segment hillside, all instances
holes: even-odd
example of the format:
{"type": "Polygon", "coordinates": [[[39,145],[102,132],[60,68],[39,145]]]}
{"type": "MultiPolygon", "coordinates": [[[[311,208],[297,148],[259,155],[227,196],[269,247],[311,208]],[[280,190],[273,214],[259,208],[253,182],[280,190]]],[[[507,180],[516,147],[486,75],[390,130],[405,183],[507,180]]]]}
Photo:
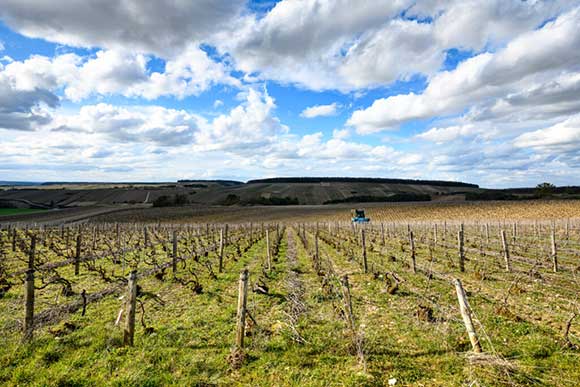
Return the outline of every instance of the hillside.
{"type": "Polygon", "coordinates": [[[30,187],[8,187],[0,192],[0,206],[37,207],[64,207],[135,204],[150,204],[162,196],[184,195],[189,202],[207,205],[260,203],[265,204],[278,199],[291,198],[293,203],[313,205],[344,201],[384,201],[396,194],[395,201],[416,200],[415,196],[423,195],[424,200],[431,198],[441,198],[450,195],[479,191],[479,187],[468,183],[415,180],[355,178],[276,178],[250,181],[246,183],[216,180],[212,181],[182,180],[176,183],[149,184],[141,183],[76,183],[53,183],[30,187]]]}
{"type": "Polygon", "coordinates": [[[296,198],[300,204],[313,205],[342,200],[352,197],[368,197],[383,198],[396,194],[406,194],[429,195],[434,197],[480,191],[478,186],[463,183],[443,182],[433,182],[389,179],[317,178],[281,178],[277,179],[252,180],[243,185],[231,187],[223,187],[201,191],[192,197],[198,202],[207,203],[220,203],[225,201],[229,195],[236,195],[242,203],[254,200],[261,197],[266,199],[277,198],[296,198]]]}

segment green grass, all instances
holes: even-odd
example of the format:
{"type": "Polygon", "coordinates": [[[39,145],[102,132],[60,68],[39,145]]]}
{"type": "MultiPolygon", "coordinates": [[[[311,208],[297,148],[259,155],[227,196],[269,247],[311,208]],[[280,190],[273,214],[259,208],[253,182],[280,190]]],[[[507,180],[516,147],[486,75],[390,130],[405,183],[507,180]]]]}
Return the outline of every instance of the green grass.
{"type": "MultiPolygon", "coordinates": [[[[194,269],[203,286],[203,293],[195,295],[190,289],[171,280],[169,273],[165,279],[145,278],[139,282],[145,291],[158,295],[164,305],[145,298],[145,325],[154,329],[147,335],[141,324],[142,311],[138,306],[135,347],[122,347],[122,328],[113,324],[123,301],[112,296],[90,305],[85,316],[75,313],[67,316],[58,324],[38,330],[32,343],[22,345],[17,328],[3,329],[22,317],[22,285],[18,282],[0,301],[0,385],[13,386],[231,386],[385,386],[392,377],[398,380],[396,386],[460,386],[464,385],[497,386],[576,386],[580,376],[578,351],[563,349],[558,341],[562,337],[557,328],[526,314],[529,301],[541,316],[549,310],[542,293],[534,294],[535,283],[527,284],[528,292],[513,295],[511,308],[525,319],[515,320],[495,313],[491,296],[504,293],[510,282],[497,280],[477,281],[472,271],[460,275],[469,290],[482,288],[470,295],[470,302],[486,331],[481,333],[485,350],[508,360],[514,369],[498,363],[472,364],[465,358],[470,347],[460,318],[455,308],[456,300],[453,288],[446,282],[411,273],[405,263],[409,257],[394,243],[387,247],[397,261],[388,261],[383,251],[369,251],[369,261],[399,275],[404,281],[396,294],[387,294],[384,282],[362,273],[359,263],[326,243],[320,242],[320,255],[326,261],[331,261],[338,275],[349,274],[357,327],[363,333],[366,371],[362,368],[352,350],[351,334],[340,313],[341,301],[325,293],[308,254],[294,233],[296,263],[292,266],[287,259],[289,240],[283,237],[278,258],[264,280],[269,287],[269,296],[249,292],[248,309],[258,324],[249,328],[245,361],[239,370],[231,370],[228,359],[235,337],[235,321],[239,272],[244,267],[249,268],[251,284],[263,274],[265,240],[261,241],[240,257],[225,260],[225,272],[212,279],[203,265],[188,262],[188,269],[194,269]],[[304,287],[303,298],[306,309],[295,326],[306,343],[295,342],[287,324],[288,297],[287,280],[290,269],[296,272],[304,287]],[[435,321],[419,321],[415,314],[418,305],[433,306],[435,321]]],[[[73,280],[75,290],[97,291],[102,284],[81,265],[81,275],[75,278],[71,266],[58,269],[64,277],[73,280]]],[[[58,302],[70,302],[58,294],[58,287],[38,291],[38,311],[58,302]]],[[[447,261],[440,256],[434,264],[439,271],[446,269],[447,261]]],[[[177,275],[183,278],[192,278],[181,264],[177,275]]],[[[421,264],[425,264],[426,251],[420,250],[421,264]]],[[[508,276],[499,271],[492,274],[499,279],[508,276]]],[[[165,260],[167,254],[158,249],[157,253],[165,260]]],[[[537,284],[542,290],[550,283],[537,284]]],[[[108,269],[121,270],[111,264],[108,269]]],[[[215,254],[209,254],[215,264],[215,254]]]]}
{"type": "Polygon", "coordinates": [[[0,208],[0,216],[6,216],[19,215],[35,213],[46,211],[47,210],[39,209],[34,209],[14,208],[0,208]]]}

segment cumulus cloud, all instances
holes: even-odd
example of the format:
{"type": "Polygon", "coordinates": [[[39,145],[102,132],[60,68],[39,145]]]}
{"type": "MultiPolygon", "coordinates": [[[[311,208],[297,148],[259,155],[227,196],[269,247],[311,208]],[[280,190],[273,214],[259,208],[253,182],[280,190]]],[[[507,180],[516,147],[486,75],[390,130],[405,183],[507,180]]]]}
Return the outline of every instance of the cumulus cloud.
{"type": "Polygon", "coordinates": [[[73,46],[117,48],[131,49],[148,53],[156,53],[162,56],[174,55],[192,42],[199,42],[205,40],[212,34],[228,25],[232,19],[241,13],[246,2],[241,0],[207,0],[163,2],[157,1],[127,0],[106,0],[95,2],[80,0],[60,0],[57,7],[53,2],[41,0],[4,0],[0,9],[0,17],[13,29],[25,35],[73,46]]]}
{"type": "Polygon", "coordinates": [[[417,138],[430,141],[437,143],[447,143],[461,138],[470,137],[482,134],[489,134],[487,127],[483,127],[470,124],[458,125],[446,127],[435,127],[416,136],[417,138]]]}
{"type": "Polygon", "coordinates": [[[514,140],[515,146],[522,148],[533,148],[540,151],[552,153],[557,152],[577,152],[580,146],[580,113],[550,127],[527,133],[522,134],[514,140]]]}
{"type": "Polygon", "coordinates": [[[202,0],[194,2],[100,1],[98,6],[85,1],[67,0],[56,6],[40,0],[5,0],[0,9],[0,19],[17,32],[66,45],[95,48],[87,51],[58,48],[54,57],[35,55],[23,59],[0,58],[0,129],[9,136],[0,136],[0,171],[26,169],[45,179],[69,169],[72,177],[92,170],[94,178],[130,174],[138,179],[220,175],[225,169],[238,176],[315,173],[360,175],[361,170],[376,175],[462,179],[497,186],[515,180],[526,182],[549,175],[580,177],[578,128],[580,105],[580,12],[577,1],[463,0],[440,1],[384,0],[356,4],[346,0],[282,0],[256,14],[245,1],[202,0]],[[360,103],[374,97],[376,101],[356,108],[343,129],[297,135],[276,114],[276,100],[261,86],[269,80],[310,90],[339,90],[328,94],[336,103],[306,107],[300,114],[306,118],[336,114],[341,109],[347,109],[352,96],[360,103]],[[214,110],[223,106],[223,100],[237,94],[238,105],[215,113],[193,111],[213,102],[214,110]],[[359,136],[394,129],[410,121],[404,132],[380,140],[359,136]],[[469,58],[455,65],[449,49],[463,50],[469,58]],[[424,89],[396,81],[415,80],[417,74],[427,83],[424,89]],[[220,92],[197,101],[194,97],[218,87],[220,92]],[[131,99],[122,106],[116,105],[119,95],[131,99]],[[33,168],[34,163],[44,166],[42,170],[33,168]]]}
{"type": "Polygon", "coordinates": [[[313,118],[323,116],[332,116],[338,113],[337,112],[338,104],[336,103],[325,105],[317,105],[308,107],[302,111],[301,116],[305,118],[313,118]]]}
{"type": "Polygon", "coordinates": [[[95,58],[91,58],[77,68],[74,78],[62,82],[66,82],[65,95],[73,100],[78,101],[94,94],[100,95],[119,94],[129,97],[140,97],[151,100],[164,96],[174,96],[181,99],[193,95],[199,95],[213,85],[219,83],[240,86],[240,82],[229,75],[227,70],[223,64],[214,62],[198,46],[191,46],[165,62],[165,71],[148,73],[146,66],[150,59],[144,55],[116,50],[98,51],[95,58]]]}
{"type": "Polygon", "coordinates": [[[347,0],[328,1],[322,0],[289,1],[282,0],[262,18],[248,16],[234,24],[235,34],[228,32],[219,34],[215,42],[222,52],[230,54],[238,68],[247,73],[256,73],[262,78],[298,84],[302,87],[316,90],[335,89],[347,91],[384,85],[399,79],[406,79],[415,74],[434,75],[443,64],[446,51],[451,48],[479,51],[487,47],[500,47],[521,33],[532,30],[546,20],[569,8],[574,3],[566,0],[543,2],[504,1],[500,0],[480,1],[416,2],[403,0],[366,2],[353,8],[347,0]]]}
{"type": "Polygon", "coordinates": [[[201,117],[191,114],[185,111],[165,108],[157,106],[121,107],[102,103],[95,105],[84,105],[77,114],[56,116],[54,120],[54,128],[58,131],[81,132],[94,135],[116,143],[150,143],[162,146],[179,146],[193,143],[193,134],[198,128],[198,124],[202,121],[201,117]]]}
{"type": "Polygon", "coordinates": [[[398,79],[407,79],[416,74],[432,74],[439,68],[445,57],[443,50],[437,43],[433,34],[433,28],[431,24],[421,23],[414,21],[394,20],[377,30],[372,30],[366,33],[349,48],[342,62],[337,69],[339,73],[352,88],[359,88],[386,84],[398,79]]]}
{"type": "Polygon", "coordinates": [[[195,133],[195,150],[210,151],[221,150],[240,154],[251,153],[276,141],[277,136],[288,132],[288,127],[282,124],[278,118],[273,114],[276,107],[274,99],[265,90],[261,92],[254,89],[249,89],[246,95],[246,100],[227,114],[222,114],[215,118],[211,122],[207,121],[202,123],[199,131],[195,133]]]}
{"type": "Polygon", "coordinates": [[[580,61],[580,35],[576,33],[577,27],[580,23],[580,8],[576,8],[544,26],[543,28],[525,33],[513,40],[503,49],[495,53],[483,53],[461,63],[455,70],[438,73],[430,81],[425,91],[421,94],[409,93],[375,100],[371,106],[365,109],[355,111],[347,123],[355,127],[359,133],[371,133],[394,128],[403,123],[415,119],[423,119],[439,115],[457,112],[466,106],[489,98],[500,97],[521,88],[523,82],[533,77],[549,77],[563,70],[575,69],[580,61]]]}
{"type": "Polygon", "coordinates": [[[26,90],[41,88],[55,91],[62,88],[65,97],[76,102],[94,96],[122,95],[127,97],[140,98],[151,100],[164,96],[173,96],[181,99],[193,95],[199,95],[215,84],[220,84],[241,87],[241,82],[230,75],[229,70],[224,64],[215,62],[209,58],[205,52],[196,46],[190,46],[179,54],[167,60],[163,72],[149,72],[146,66],[152,57],[121,50],[98,50],[94,56],[85,57],[69,53],[50,58],[36,55],[22,61],[10,61],[0,72],[10,79],[15,88],[26,90]]]}
{"type": "MultiPolygon", "coordinates": [[[[440,69],[448,48],[461,48],[478,51],[488,47],[499,47],[521,33],[532,30],[548,18],[554,17],[575,3],[568,0],[537,2],[513,0],[418,2],[410,0],[382,0],[360,3],[354,8],[349,0],[284,0],[277,2],[269,12],[256,14],[248,10],[246,1],[205,0],[192,2],[183,1],[167,3],[130,0],[125,1],[105,0],[96,5],[89,2],[74,0],[61,1],[58,8],[42,0],[5,0],[0,11],[0,17],[12,28],[26,35],[73,46],[93,47],[155,55],[167,59],[176,59],[182,52],[205,43],[215,46],[234,63],[245,79],[270,79],[298,84],[302,87],[317,90],[334,89],[345,91],[384,85],[419,73],[431,76],[440,69]]],[[[187,95],[196,95],[195,87],[208,81],[201,76],[206,74],[217,83],[224,79],[209,70],[199,52],[192,51],[193,63],[201,63],[188,69],[178,62],[179,69],[170,74],[157,74],[152,81],[154,85],[140,92],[150,98],[161,95],[171,95],[170,88],[176,86],[187,95]],[[200,82],[183,86],[183,71],[192,73],[200,82]]],[[[124,57],[121,69],[134,70],[124,57]]],[[[212,70],[219,71],[219,66],[211,66],[212,70]]]]}
{"type": "Polygon", "coordinates": [[[36,57],[29,60],[26,65],[19,62],[12,62],[0,68],[0,129],[4,129],[24,131],[31,131],[51,121],[51,110],[59,106],[60,98],[55,94],[56,82],[53,76],[45,71],[47,62],[42,59],[36,57]]]}
{"type": "Polygon", "coordinates": [[[437,1],[425,1],[417,2],[407,11],[407,15],[422,18],[434,17],[433,28],[434,39],[443,47],[455,47],[472,50],[479,51],[488,46],[500,46],[522,33],[534,29],[547,19],[556,15],[575,3],[571,1],[516,1],[494,0],[481,1],[475,0],[454,0],[445,2],[437,1]]]}

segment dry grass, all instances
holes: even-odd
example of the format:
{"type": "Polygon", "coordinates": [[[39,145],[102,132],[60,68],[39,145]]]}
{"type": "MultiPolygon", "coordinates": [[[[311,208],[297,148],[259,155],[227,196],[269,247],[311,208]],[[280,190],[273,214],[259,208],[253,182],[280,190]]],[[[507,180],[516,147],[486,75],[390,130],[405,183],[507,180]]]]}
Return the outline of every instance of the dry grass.
{"type": "Polygon", "coordinates": [[[368,217],[374,222],[451,221],[461,219],[465,221],[474,220],[493,220],[497,221],[506,219],[521,220],[580,218],[580,201],[573,200],[557,201],[548,201],[486,202],[440,202],[418,203],[395,203],[389,204],[381,203],[347,204],[319,206],[294,206],[210,207],[206,206],[173,208],[157,208],[129,210],[95,219],[96,221],[115,222],[204,222],[214,223],[225,222],[282,222],[341,221],[345,222],[350,221],[352,207],[366,208],[368,217]]]}

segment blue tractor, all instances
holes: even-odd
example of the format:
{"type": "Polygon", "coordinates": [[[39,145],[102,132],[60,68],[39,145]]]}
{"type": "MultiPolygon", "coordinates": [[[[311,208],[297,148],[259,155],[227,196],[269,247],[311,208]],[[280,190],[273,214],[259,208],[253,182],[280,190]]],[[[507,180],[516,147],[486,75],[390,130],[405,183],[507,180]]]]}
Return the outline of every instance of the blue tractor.
{"type": "Polygon", "coordinates": [[[356,209],[352,211],[353,213],[352,222],[355,223],[366,223],[370,222],[370,218],[365,217],[365,213],[364,209],[356,209]]]}

